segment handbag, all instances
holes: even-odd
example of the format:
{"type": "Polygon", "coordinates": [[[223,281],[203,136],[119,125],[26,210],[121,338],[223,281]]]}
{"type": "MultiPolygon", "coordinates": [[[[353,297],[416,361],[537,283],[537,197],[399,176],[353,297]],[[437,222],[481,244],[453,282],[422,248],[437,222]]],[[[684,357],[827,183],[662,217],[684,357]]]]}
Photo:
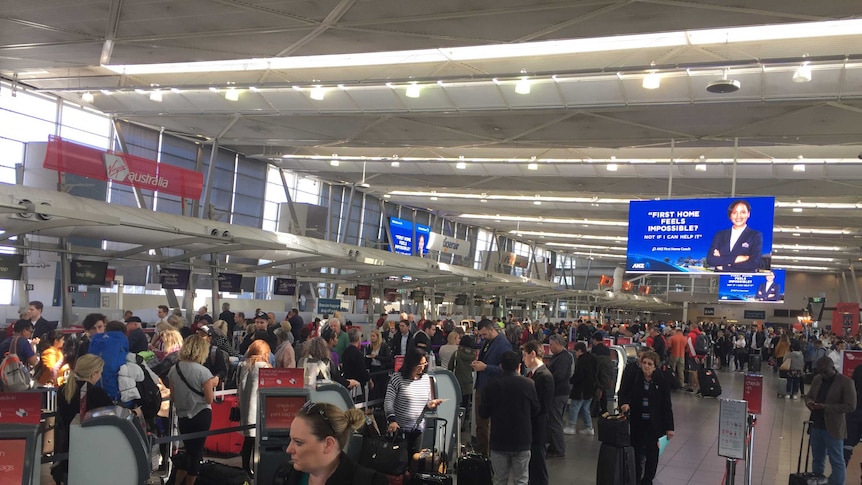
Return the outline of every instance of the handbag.
{"type": "Polygon", "coordinates": [[[366,437],[363,441],[358,461],[360,465],[370,468],[387,475],[402,475],[407,471],[409,462],[409,451],[406,438],[403,433],[395,433],[390,436],[384,435],[366,437]]]}
{"type": "Polygon", "coordinates": [[[628,419],[623,414],[611,415],[605,413],[600,416],[597,423],[598,433],[598,440],[603,443],[611,446],[622,447],[631,446],[630,429],[628,419]]]}
{"type": "Polygon", "coordinates": [[[779,368],[780,371],[790,371],[791,367],[791,361],[789,357],[786,357],[779,368]]]}

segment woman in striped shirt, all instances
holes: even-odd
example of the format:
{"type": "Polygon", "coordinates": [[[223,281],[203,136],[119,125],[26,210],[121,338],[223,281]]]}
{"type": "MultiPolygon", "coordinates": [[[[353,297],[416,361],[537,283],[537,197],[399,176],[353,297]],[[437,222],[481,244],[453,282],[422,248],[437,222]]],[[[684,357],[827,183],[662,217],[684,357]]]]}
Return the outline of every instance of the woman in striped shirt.
{"type": "Polygon", "coordinates": [[[431,378],[424,372],[428,364],[426,352],[416,348],[412,348],[407,351],[401,370],[392,375],[387,389],[384,404],[384,410],[389,424],[387,432],[394,433],[400,429],[406,436],[411,456],[421,448],[422,438],[422,433],[425,427],[423,415],[427,409],[435,409],[443,400],[433,399],[434,395],[431,378]]]}

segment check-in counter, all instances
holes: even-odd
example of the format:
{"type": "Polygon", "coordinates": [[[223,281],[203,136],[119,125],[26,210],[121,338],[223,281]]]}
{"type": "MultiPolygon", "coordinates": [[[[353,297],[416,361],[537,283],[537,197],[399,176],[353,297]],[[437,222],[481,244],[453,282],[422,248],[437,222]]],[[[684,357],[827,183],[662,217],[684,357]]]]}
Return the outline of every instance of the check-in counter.
{"type": "Polygon", "coordinates": [[[151,473],[151,445],[139,419],[131,410],[118,406],[109,406],[91,410],[82,417],[76,416],[70,425],[69,436],[69,484],[103,485],[138,485],[146,483],[151,473]]]}

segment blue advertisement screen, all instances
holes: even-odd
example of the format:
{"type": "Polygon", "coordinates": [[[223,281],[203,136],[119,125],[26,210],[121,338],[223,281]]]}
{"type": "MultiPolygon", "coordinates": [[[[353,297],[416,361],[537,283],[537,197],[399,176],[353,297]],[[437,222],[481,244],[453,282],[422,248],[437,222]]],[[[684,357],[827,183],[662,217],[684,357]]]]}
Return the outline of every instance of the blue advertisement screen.
{"type": "Polygon", "coordinates": [[[392,241],[390,241],[390,248],[392,252],[405,255],[426,254],[428,250],[427,247],[431,231],[429,226],[418,224],[415,225],[415,236],[417,240],[417,244],[413,245],[414,235],[414,225],[409,221],[396,218],[390,216],[390,232],[392,236],[392,241]]]}
{"type": "Polygon", "coordinates": [[[784,297],[786,271],[781,269],[774,269],[768,272],[754,275],[738,274],[723,274],[719,276],[718,300],[732,302],[751,302],[755,301],[773,303],[784,303],[784,297]]]}
{"type": "Polygon", "coordinates": [[[770,263],[774,214],[774,197],[749,197],[745,198],[682,199],[630,202],[626,271],[633,273],[745,273],[750,274],[769,269],[770,263]]]}

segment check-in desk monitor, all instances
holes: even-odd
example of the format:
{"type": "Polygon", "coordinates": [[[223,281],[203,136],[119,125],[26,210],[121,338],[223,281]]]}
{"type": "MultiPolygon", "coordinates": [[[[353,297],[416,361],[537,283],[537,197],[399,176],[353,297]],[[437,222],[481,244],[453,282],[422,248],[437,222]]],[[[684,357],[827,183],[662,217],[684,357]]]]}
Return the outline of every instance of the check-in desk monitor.
{"type": "Polygon", "coordinates": [[[0,484],[22,484],[26,485],[38,484],[41,470],[39,460],[41,449],[40,437],[38,431],[38,426],[34,426],[19,424],[7,424],[0,428],[0,484]]]}
{"type": "Polygon", "coordinates": [[[256,483],[272,483],[278,468],[289,462],[290,457],[285,450],[290,442],[290,428],[295,418],[310,397],[309,389],[305,388],[281,387],[259,389],[257,432],[257,444],[259,452],[259,458],[255,468],[256,483]]]}
{"type": "Polygon", "coordinates": [[[77,415],[70,425],[69,445],[69,484],[108,485],[143,484],[150,478],[151,466],[150,456],[151,446],[144,430],[137,416],[129,409],[119,406],[108,406],[94,409],[86,413],[83,418],[77,415]]]}

